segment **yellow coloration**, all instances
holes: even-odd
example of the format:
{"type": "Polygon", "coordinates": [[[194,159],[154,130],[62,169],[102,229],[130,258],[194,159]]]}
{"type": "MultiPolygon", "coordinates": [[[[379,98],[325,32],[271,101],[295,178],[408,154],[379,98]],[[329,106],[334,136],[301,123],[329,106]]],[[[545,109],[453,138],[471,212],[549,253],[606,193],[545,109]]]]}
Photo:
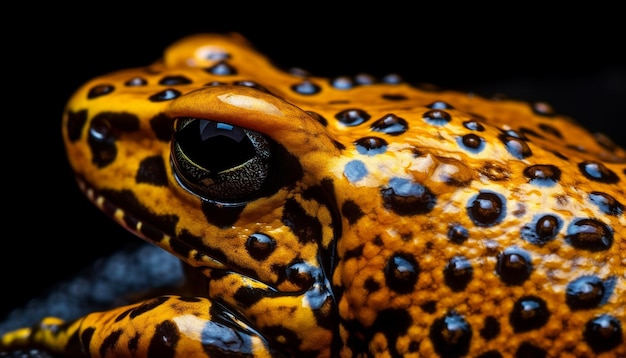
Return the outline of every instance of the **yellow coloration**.
{"type": "Polygon", "coordinates": [[[525,356],[626,357],[626,215],[626,151],[599,140],[570,119],[552,112],[548,105],[509,100],[494,100],[452,91],[429,92],[400,81],[335,89],[329,79],[278,70],[239,35],[200,34],[180,40],[166,50],[163,59],[148,67],[120,71],[94,79],[79,89],[67,104],[62,130],[70,163],[86,196],[122,226],[179,257],[186,264],[196,297],[163,296],[87,316],[67,325],[50,317],[31,329],[16,330],[2,337],[0,350],[37,347],[60,355],[102,357],[145,357],[155,354],[177,357],[226,355],[340,357],[525,356]]]}

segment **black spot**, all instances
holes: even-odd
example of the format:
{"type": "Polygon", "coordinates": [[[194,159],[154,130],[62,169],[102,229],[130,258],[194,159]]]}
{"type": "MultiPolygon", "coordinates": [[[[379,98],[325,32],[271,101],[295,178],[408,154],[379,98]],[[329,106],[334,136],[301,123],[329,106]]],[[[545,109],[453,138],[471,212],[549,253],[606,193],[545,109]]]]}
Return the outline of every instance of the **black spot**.
{"type": "Polygon", "coordinates": [[[381,287],[380,283],[377,282],[377,281],[370,277],[368,277],[365,281],[363,286],[365,290],[369,293],[372,293],[378,291],[381,287]]]}
{"type": "Polygon", "coordinates": [[[406,253],[394,253],[388,260],[384,270],[385,281],[387,286],[393,291],[399,294],[405,294],[413,292],[418,279],[420,269],[419,265],[414,256],[406,253]]]}
{"type": "Polygon", "coordinates": [[[147,85],[147,80],[141,77],[133,77],[125,82],[124,85],[128,87],[134,87],[143,86],[147,85]]]}
{"type": "Polygon", "coordinates": [[[590,201],[597,205],[602,212],[606,214],[611,215],[617,216],[623,214],[624,210],[624,205],[618,201],[613,197],[607,194],[602,192],[594,191],[589,194],[590,201]]]}
{"type": "Polygon", "coordinates": [[[262,92],[269,93],[271,93],[265,87],[256,82],[249,80],[243,80],[239,81],[234,81],[232,84],[234,85],[247,87],[256,89],[262,92]]]}
{"type": "Polygon", "coordinates": [[[151,311],[156,308],[157,308],[169,300],[169,296],[161,296],[149,300],[136,307],[130,312],[129,317],[131,319],[143,314],[151,311]]]}
{"type": "Polygon", "coordinates": [[[607,301],[611,294],[616,283],[616,277],[613,276],[604,281],[597,276],[588,275],[582,276],[572,281],[567,285],[566,294],[566,303],[572,310],[591,309],[599,306],[607,301]]]}
{"type": "Polygon", "coordinates": [[[372,330],[375,332],[382,332],[387,339],[387,345],[392,357],[400,356],[396,348],[396,343],[398,342],[398,338],[406,333],[413,322],[413,320],[406,310],[398,309],[387,309],[380,311],[376,317],[376,320],[372,326],[372,330]]]}
{"type": "Polygon", "coordinates": [[[524,226],[521,230],[521,235],[524,240],[536,245],[542,245],[554,239],[558,233],[562,225],[561,220],[555,216],[549,214],[547,215],[543,215],[536,219],[533,223],[524,226]]]}
{"type": "Polygon", "coordinates": [[[148,98],[151,102],[159,102],[171,100],[176,98],[180,96],[181,92],[177,90],[169,88],[152,95],[148,98]]]}
{"type": "Polygon", "coordinates": [[[446,265],[443,272],[446,285],[456,292],[463,291],[471,280],[473,276],[473,269],[469,261],[464,256],[455,256],[446,265]]]}
{"type": "Polygon", "coordinates": [[[145,158],[140,162],[135,179],[136,183],[143,183],[150,184],[156,186],[167,186],[168,182],[165,165],[162,157],[158,155],[145,158]]]}
{"type": "Polygon", "coordinates": [[[524,127],[520,127],[520,134],[521,132],[522,136],[527,137],[526,135],[527,135],[538,138],[544,139],[544,136],[529,128],[524,127]]]}
{"type": "Polygon", "coordinates": [[[68,138],[70,142],[75,142],[81,138],[83,129],[86,122],[88,118],[88,114],[87,110],[80,110],[75,112],[73,111],[67,111],[67,119],[66,126],[68,138]]]}
{"type": "Polygon", "coordinates": [[[352,258],[360,259],[363,255],[363,251],[365,244],[362,243],[356,247],[351,249],[346,250],[343,257],[343,260],[346,261],[352,258]]]}
{"type": "Polygon", "coordinates": [[[592,319],[586,323],[583,335],[586,342],[592,349],[596,353],[608,352],[622,343],[622,329],[620,321],[616,318],[607,314],[603,314],[592,319]]]}
{"type": "Polygon", "coordinates": [[[370,119],[372,117],[368,113],[362,110],[356,109],[348,109],[340,112],[335,115],[335,118],[345,125],[348,126],[356,126],[370,119]]]}
{"type": "Polygon", "coordinates": [[[557,129],[552,126],[547,124],[542,123],[537,126],[544,132],[550,134],[558,138],[562,139],[563,137],[561,133],[557,129]]]}
{"type": "Polygon", "coordinates": [[[436,203],[436,198],[427,187],[419,183],[413,182],[408,179],[400,178],[393,178],[388,182],[388,187],[381,190],[384,203],[386,208],[390,209],[400,215],[411,215],[424,214],[430,212],[434,207],[436,203]]]}
{"type": "Polygon", "coordinates": [[[520,139],[524,141],[527,141],[528,139],[522,132],[511,129],[500,129],[502,136],[507,137],[511,137],[520,139]]]}
{"type": "Polygon", "coordinates": [[[288,199],[284,205],[282,221],[285,225],[291,229],[291,230],[301,243],[317,242],[318,239],[322,237],[322,227],[320,222],[314,217],[307,214],[299,203],[293,199],[288,199]]]}
{"type": "Polygon", "coordinates": [[[524,168],[523,175],[528,178],[530,183],[535,184],[548,186],[552,185],[560,180],[561,172],[559,168],[553,165],[549,164],[537,164],[539,165],[534,165],[524,168]]]}
{"type": "MultiPolygon", "coordinates": [[[[93,327],[87,327],[80,335],[80,339],[78,343],[79,345],[77,346],[89,347],[92,339],[95,332],[95,328],[93,327]]],[[[76,341],[77,340],[73,337],[72,336],[72,341],[76,341]]],[[[82,355],[85,352],[81,352],[82,355]]]]}
{"type": "Polygon", "coordinates": [[[100,84],[102,85],[97,85],[91,88],[88,93],[87,96],[88,99],[91,99],[105,95],[106,95],[114,91],[115,87],[113,85],[105,84],[100,84]]]}
{"type": "Polygon", "coordinates": [[[460,137],[459,142],[461,145],[461,147],[474,153],[478,153],[483,149],[484,145],[484,139],[481,137],[473,133],[469,133],[460,137]]]}
{"type": "Polygon", "coordinates": [[[203,86],[211,87],[214,86],[218,86],[227,85],[227,83],[226,82],[218,81],[212,81],[207,83],[203,86]]]}
{"type": "Polygon", "coordinates": [[[498,255],[496,266],[496,272],[504,283],[511,285],[520,285],[529,278],[533,268],[530,255],[525,250],[514,247],[512,248],[508,248],[498,255]]]}
{"type": "Polygon", "coordinates": [[[503,357],[501,353],[496,350],[489,350],[475,357],[478,358],[501,358],[503,357]]]}
{"type": "Polygon", "coordinates": [[[239,218],[239,216],[244,209],[245,205],[240,205],[226,206],[212,201],[202,200],[201,208],[207,222],[212,225],[222,228],[232,226],[239,218]]]}
{"type": "Polygon", "coordinates": [[[402,101],[410,99],[406,96],[401,94],[384,94],[380,97],[386,100],[393,101],[402,101]]]}
{"type": "Polygon", "coordinates": [[[583,175],[591,180],[604,183],[611,184],[617,183],[619,181],[619,177],[615,173],[609,169],[603,164],[599,162],[589,161],[585,161],[578,164],[578,166],[583,175]]]}
{"type": "MultiPolygon", "coordinates": [[[[357,357],[359,356],[366,356],[366,353],[369,352],[368,348],[369,340],[367,336],[371,336],[373,334],[371,332],[367,332],[370,333],[366,335],[364,334],[359,335],[357,334],[349,334],[345,342],[345,346],[349,347],[352,351],[353,356],[357,357]]],[[[362,332],[366,331],[363,325],[355,319],[351,320],[348,320],[340,323],[341,327],[347,332],[362,332]]],[[[338,348],[344,346],[344,342],[338,342],[338,348]]]]}
{"type": "Polygon", "coordinates": [[[260,300],[271,296],[271,291],[262,288],[258,288],[247,286],[240,286],[234,294],[233,298],[241,308],[248,308],[260,301],[260,300]]]}
{"type": "Polygon", "coordinates": [[[588,152],[586,148],[584,146],[578,145],[569,144],[565,146],[567,147],[565,148],[571,149],[577,151],[581,153],[586,153],[588,152]]]}
{"type": "MultiPolygon", "coordinates": [[[[273,326],[263,327],[263,332],[265,337],[269,337],[278,342],[285,342],[280,345],[285,345],[290,348],[288,350],[294,351],[298,349],[302,343],[302,340],[298,336],[298,334],[288,329],[282,325],[277,325],[273,326]]],[[[253,356],[251,350],[249,356],[253,356]]]]}
{"type": "Polygon", "coordinates": [[[555,150],[553,150],[547,149],[547,151],[553,154],[557,157],[564,160],[569,161],[569,158],[561,153],[555,150]]]}
{"type": "Polygon", "coordinates": [[[516,333],[525,332],[540,328],[547,322],[550,316],[550,313],[544,300],[538,297],[528,295],[530,296],[524,296],[516,301],[510,314],[509,319],[511,325],[516,333]]]}
{"type": "Polygon", "coordinates": [[[538,219],[535,226],[535,230],[537,237],[541,242],[545,242],[554,238],[558,232],[560,226],[560,222],[556,216],[550,215],[544,215],[538,219]]]}
{"type": "Polygon", "coordinates": [[[203,299],[199,297],[185,296],[179,296],[178,299],[179,300],[183,302],[190,302],[192,303],[197,302],[201,302],[202,300],[203,299]]]}
{"type": "Polygon", "coordinates": [[[440,100],[438,101],[433,102],[426,106],[427,108],[434,109],[442,110],[447,109],[453,109],[455,108],[451,105],[443,101],[440,100]]]}
{"type": "Polygon", "coordinates": [[[175,75],[171,76],[167,76],[162,78],[159,82],[160,85],[176,85],[189,84],[193,82],[188,78],[184,76],[180,75],[175,75]]]}
{"type": "MultiPolygon", "coordinates": [[[[173,227],[170,231],[169,227],[174,226],[177,221],[178,221],[178,217],[174,215],[161,215],[156,218],[157,219],[156,224],[161,227],[158,227],[149,222],[142,222],[139,232],[148,239],[157,242],[161,241],[163,239],[164,235],[162,228],[166,228],[168,233],[173,233],[173,227]]],[[[127,226],[135,228],[140,220],[139,220],[133,216],[125,215],[124,220],[127,226]]]]}
{"type": "Polygon", "coordinates": [[[386,151],[387,143],[384,139],[377,137],[371,136],[366,137],[359,138],[354,142],[356,146],[357,150],[360,154],[369,155],[383,154],[386,151]]]}
{"type": "Polygon", "coordinates": [[[619,148],[619,147],[610,137],[603,133],[596,132],[595,134],[594,132],[594,138],[597,144],[603,148],[611,152],[615,153],[619,148]]]}
{"type": "Polygon", "coordinates": [[[447,236],[451,241],[457,244],[461,244],[469,238],[469,231],[461,225],[456,223],[454,224],[449,225],[447,236]]]}
{"type": "Polygon", "coordinates": [[[315,277],[320,275],[319,268],[312,266],[305,262],[300,260],[296,260],[296,261],[288,265],[286,269],[286,278],[297,286],[302,289],[306,289],[311,287],[315,282],[315,277]]]}
{"type": "Polygon", "coordinates": [[[496,337],[500,334],[500,324],[497,319],[493,316],[486,316],[484,322],[484,326],[480,329],[479,334],[486,340],[490,340],[496,337]]]}
{"type": "Polygon", "coordinates": [[[233,75],[237,74],[237,70],[226,62],[224,61],[220,61],[214,65],[210,67],[205,69],[205,71],[211,74],[218,76],[224,76],[233,75]]]}
{"type": "Polygon", "coordinates": [[[442,126],[450,122],[452,118],[450,114],[442,110],[435,109],[425,112],[422,117],[428,123],[433,125],[442,126]]]}
{"type": "Polygon", "coordinates": [[[161,141],[165,142],[169,142],[171,139],[173,128],[173,120],[163,113],[159,113],[150,119],[149,123],[151,128],[155,134],[156,138],[161,141]]]}
{"type": "Polygon", "coordinates": [[[303,80],[302,82],[295,84],[291,86],[291,89],[295,92],[302,95],[313,95],[318,93],[321,91],[321,87],[318,85],[314,83],[309,80],[303,80]]]}
{"type": "Polygon", "coordinates": [[[420,307],[424,312],[429,313],[431,314],[436,312],[436,310],[437,302],[434,300],[430,300],[420,305],[420,307]]]}
{"type": "Polygon", "coordinates": [[[361,218],[364,214],[358,204],[351,200],[346,200],[343,204],[341,208],[342,215],[348,220],[349,224],[353,224],[361,218]]]}
{"type": "Polygon", "coordinates": [[[477,121],[475,120],[468,120],[463,122],[463,126],[468,129],[481,132],[485,130],[484,126],[477,121]]]}
{"type": "Polygon", "coordinates": [[[400,356],[399,352],[397,351],[396,344],[399,337],[405,334],[411,326],[413,321],[409,313],[403,309],[384,309],[379,312],[374,323],[370,329],[374,332],[380,332],[384,334],[388,341],[387,346],[391,356],[396,357],[400,356]]]}
{"type": "Polygon", "coordinates": [[[118,342],[124,331],[125,330],[119,329],[120,330],[115,330],[108,334],[102,341],[99,348],[99,354],[103,357],[107,356],[108,350],[113,352],[118,342]]]}
{"type": "Polygon", "coordinates": [[[344,144],[336,140],[332,140],[332,142],[335,148],[339,150],[344,150],[346,148],[344,144]]]}
{"type": "Polygon", "coordinates": [[[311,111],[307,111],[306,113],[313,117],[316,120],[324,126],[326,127],[328,125],[328,121],[321,115],[316,112],[311,111]]]}
{"type": "Polygon", "coordinates": [[[370,127],[373,131],[380,132],[391,135],[400,135],[408,130],[408,122],[403,118],[399,117],[394,114],[387,114],[374,122],[370,127]]]}
{"type": "Polygon", "coordinates": [[[124,312],[123,312],[117,316],[116,317],[114,320],[114,322],[118,322],[125,318],[126,317],[132,312],[133,308],[129,308],[129,309],[124,310],[124,312]]]}
{"type": "Polygon", "coordinates": [[[515,358],[542,358],[546,357],[547,353],[545,350],[532,344],[528,342],[522,342],[516,351],[515,358]]]}
{"type": "Polygon", "coordinates": [[[499,223],[504,216],[505,212],[505,208],[504,199],[498,194],[486,191],[482,191],[471,200],[468,207],[467,206],[468,213],[472,221],[479,226],[491,226],[499,223]]]}
{"type": "Polygon", "coordinates": [[[528,157],[532,155],[532,151],[528,145],[523,139],[510,135],[501,134],[497,137],[502,141],[506,148],[509,153],[518,159],[523,159],[528,157]]]}
{"type": "Polygon", "coordinates": [[[125,112],[102,112],[93,117],[89,125],[88,137],[87,141],[92,153],[92,163],[101,168],[111,164],[116,158],[117,153],[116,140],[124,133],[133,132],[139,130],[139,119],[136,115],[125,112]]]}
{"type": "Polygon", "coordinates": [[[273,238],[268,235],[261,233],[254,233],[248,237],[247,241],[245,246],[248,253],[251,257],[258,261],[262,261],[266,259],[275,250],[276,246],[276,242],[273,238]]]}
{"type": "Polygon", "coordinates": [[[168,320],[167,320],[160,323],[156,326],[148,347],[148,357],[161,357],[166,358],[175,356],[177,344],[180,338],[180,333],[176,324],[168,320]]]}
{"type": "Polygon", "coordinates": [[[435,350],[440,356],[449,357],[459,357],[464,356],[468,353],[472,335],[472,331],[471,327],[463,317],[454,311],[450,311],[446,316],[436,319],[430,328],[429,336],[435,350]]]}
{"type": "MultiPolygon", "coordinates": [[[[194,258],[197,260],[201,260],[204,258],[209,257],[218,261],[227,262],[228,258],[226,254],[218,248],[211,247],[206,245],[201,236],[193,235],[187,229],[183,229],[176,238],[176,240],[171,240],[169,243],[172,249],[173,253],[178,254],[179,257],[189,257],[191,254],[191,250],[195,250],[194,258]]],[[[213,271],[211,277],[213,278],[218,271],[213,271]]],[[[243,274],[244,269],[239,268],[243,274]]]]}
{"type": "Polygon", "coordinates": [[[613,242],[613,234],[611,229],[605,224],[595,219],[579,219],[574,221],[568,226],[566,238],[566,242],[576,248],[592,251],[604,251],[609,249],[613,242]]]}

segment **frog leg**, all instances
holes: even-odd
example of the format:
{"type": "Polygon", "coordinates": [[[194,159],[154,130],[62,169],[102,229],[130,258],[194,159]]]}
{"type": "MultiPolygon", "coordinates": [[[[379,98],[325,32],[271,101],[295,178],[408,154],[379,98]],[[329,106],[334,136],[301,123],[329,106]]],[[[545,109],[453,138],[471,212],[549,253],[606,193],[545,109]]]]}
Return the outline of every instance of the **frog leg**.
{"type": "Polygon", "coordinates": [[[45,318],[33,327],[19,329],[5,334],[0,340],[0,352],[35,347],[61,356],[78,357],[178,357],[186,357],[197,356],[201,353],[208,357],[231,355],[257,357],[270,357],[281,356],[280,352],[270,349],[267,341],[247,324],[232,314],[221,304],[205,298],[166,295],[130,305],[119,307],[108,311],[92,313],[69,323],[57,318],[45,318]]]}

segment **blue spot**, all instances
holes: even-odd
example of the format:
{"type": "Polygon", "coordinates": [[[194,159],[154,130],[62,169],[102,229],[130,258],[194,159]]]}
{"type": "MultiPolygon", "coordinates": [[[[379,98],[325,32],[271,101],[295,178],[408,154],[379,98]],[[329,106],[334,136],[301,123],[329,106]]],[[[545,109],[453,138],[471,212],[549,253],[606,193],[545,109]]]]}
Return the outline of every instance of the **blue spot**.
{"type": "Polygon", "coordinates": [[[368,173],[367,169],[362,161],[358,160],[352,160],[346,164],[344,170],[344,174],[348,179],[348,180],[352,182],[356,182],[365,177],[368,173]]]}

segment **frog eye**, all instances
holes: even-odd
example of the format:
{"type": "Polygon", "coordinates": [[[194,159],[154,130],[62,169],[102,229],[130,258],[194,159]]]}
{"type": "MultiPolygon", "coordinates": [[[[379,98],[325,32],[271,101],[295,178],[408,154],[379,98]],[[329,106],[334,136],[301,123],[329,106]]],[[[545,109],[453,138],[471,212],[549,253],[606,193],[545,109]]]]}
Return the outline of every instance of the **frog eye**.
{"type": "Polygon", "coordinates": [[[238,202],[248,199],[261,189],[269,175],[271,152],[271,146],[267,138],[260,133],[228,124],[209,120],[192,118],[176,119],[174,126],[174,134],[172,142],[171,160],[175,175],[181,184],[188,190],[204,199],[229,202],[238,202]]]}

